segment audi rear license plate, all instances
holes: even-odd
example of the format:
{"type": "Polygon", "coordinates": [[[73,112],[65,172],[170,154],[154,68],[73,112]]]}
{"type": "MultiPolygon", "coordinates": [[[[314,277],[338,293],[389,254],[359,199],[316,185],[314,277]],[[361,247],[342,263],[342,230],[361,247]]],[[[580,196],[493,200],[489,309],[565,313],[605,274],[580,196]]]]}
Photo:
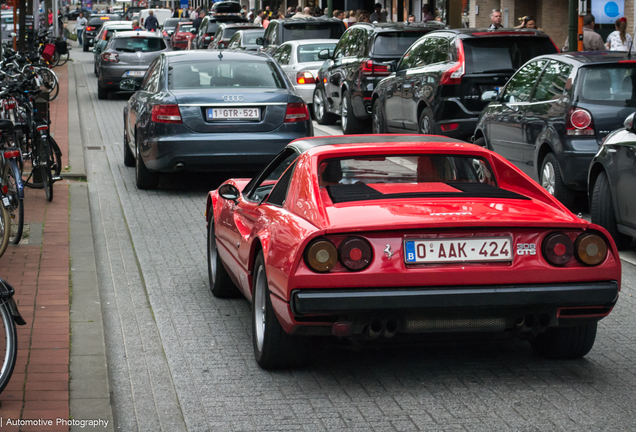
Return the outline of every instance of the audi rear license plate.
{"type": "Polygon", "coordinates": [[[259,108],[209,108],[207,111],[207,119],[210,120],[259,120],[261,112],[259,108]]]}
{"type": "Polygon", "coordinates": [[[468,238],[406,240],[404,244],[405,246],[405,262],[414,264],[425,263],[446,263],[469,262],[493,262],[512,261],[512,240],[508,237],[493,237],[489,238],[468,238]]]}

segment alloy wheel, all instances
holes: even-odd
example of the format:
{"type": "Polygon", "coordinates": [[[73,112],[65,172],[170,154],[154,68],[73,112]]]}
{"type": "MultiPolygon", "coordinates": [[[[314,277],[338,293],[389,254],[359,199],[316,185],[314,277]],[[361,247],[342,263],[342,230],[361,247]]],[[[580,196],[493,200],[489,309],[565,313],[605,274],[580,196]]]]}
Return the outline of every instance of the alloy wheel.
{"type": "Polygon", "coordinates": [[[373,114],[372,129],[372,133],[375,134],[379,134],[380,132],[380,125],[379,110],[380,108],[378,103],[375,103],[373,107],[373,114]]]}
{"type": "Polygon", "coordinates": [[[346,98],[345,97],[342,102],[341,115],[341,120],[342,130],[345,131],[347,130],[348,108],[348,106],[346,98]]]}
{"type": "Polygon", "coordinates": [[[547,162],[544,167],[543,170],[541,182],[542,186],[553,196],[555,192],[555,172],[554,167],[551,162],[547,162]]]}
{"type": "Polygon", "coordinates": [[[256,280],[254,294],[254,320],[255,324],[257,348],[262,352],[264,342],[266,321],[266,303],[267,281],[265,274],[264,267],[260,266],[256,275],[256,280]]]}
{"type": "Polygon", "coordinates": [[[316,117],[317,121],[323,118],[324,114],[324,104],[321,96],[320,95],[318,90],[314,94],[314,113],[316,117]]]}
{"type": "Polygon", "coordinates": [[[431,126],[429,117],[425,114],[422,118],[420,126],[421,134],[430,134],[431,132],[431,126]]]}

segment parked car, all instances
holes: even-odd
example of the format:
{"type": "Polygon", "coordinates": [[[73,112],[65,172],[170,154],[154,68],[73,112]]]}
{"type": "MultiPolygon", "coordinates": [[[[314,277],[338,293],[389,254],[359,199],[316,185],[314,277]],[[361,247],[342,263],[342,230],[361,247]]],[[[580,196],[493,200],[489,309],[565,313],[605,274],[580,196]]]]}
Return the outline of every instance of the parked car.
{"type": "Polygon", "coordinates": [[[611,234],[615,241],[618,249],[625,249],[629,247],[636,235],[636,201],[635,197],[636,177],[636,114],[632,113],[625,120],[624,127],[607,135],[589,168],[588,181],[588,192],[592,222],[602,226],[611,234]]]}
{"type": "Polygon", "coordinates": [[[413,135],[325,137],[293,141],[253,179],[230,179],[208,194],[205,213],[208,226],[208,270],[212,295],[223,298],[242,294],[252,302],[253,343],[256,362],[265,369],[289,366],[301,357],[303,336],[330,335],[368,344],[388,338],[407,340],[417,334],[450,332],[494,332],[529,338],[535,353],[548,358],[578,358],[588,354],[594,343],[598,321],[609,314],[617,301],[621,277],[621,263],[616,246],[606,230],[573,215],[552,196],[499,155],[477,146],[445,137],[413,135]]]}
{"type": "Polygon", "coordinates": [[[132,22],[128,21],[108,21],[103,25],[98,34],[94,39],[94,45],[93,49],[94,57],[94,72],[97,77],[99,76],[99,70],[102,52],[107,45],[112,35],[116,32],[121,32],[132,31],[132,22]]]}
{"type": "Polygon", "coordinates": [[[226,15],[218,14],[204,17],[197,32],[192,42],[192,49],[206,49],[214,36],[218,28],[221,23],[248,23],[247,18],[236,14],[230,14],[226,15]]]}
{"type": "Polygon", "coordinates": [[[181,22],[188,22],[192,21],[188,18],[168,18],[163,23],[161,31],[166,41],[170,40],[176,29],[177,25],[181,22]]]}
{"type": "Polygon", "coordinates": [[[191,33],[192,27],[192,22],[189,21],[185,22],[179,22],[174,32],[171,37],[170,42],[170,47],[174,50],[184,50],[188,48],[188,41],[195,36],[191,33]]]}
{"type": "Polygon", "coordinates": [[[546,189],[569,208],[575,206],[577,194],[588,191],[587,175],[590,164],[607,134],[623,125],[621,121],[636,110],[636,99],[633,95],[633,84],[636,68],[627,53],[613,52],[578,52],[537,57],[522,67],[498,93],[491,91],[483,96],[486,101],[492,100],[480,116],[475,132],[475,142],[488,147],[505,157],[541,183],[546,189]]]}
{"type": "Polygon", "coordinates": [[[318,75],[318,70],[325,61],[319,58],[319,53],[325,50],[333,52],[338,41],[331,39],[307,39],[309,40],[292,41],[283,43],[274,53],[272,57],[279,63],[293,84],[295,89],[307,104],[313,104],[313,96],[316,85],[316,79],[318,75]]]}
{"type": "Polygon", "coordinates": [[[2,35],[2,42],[9,42],[13,40],[10,33],[18,33],[19,29],[19,24],[14,24],[13,19],[13,12],[3,12],[0,16],[0,27],[2,35]]]}
{"type": "Polygon", "coordinates": [[[94,46],[94,39],[101,29],[102,25],[106,22],[111,20],[115,21],[119,21],[119,16],[114,14],[94,14],[88,19],[88,23],[86,27],[84,32],[83,39],[86,43],[83,43],[83,51],[88,52],[90,47],[94,46]]]}
{"type": "Polygon", "coordinates": [[[106,99],[111,91],[125,91],[130,89],[130,83],[139,82],[143,79],[149,66],[158,55],[169,50],[161,34],[156,32],[137,31],[114,34],[101,55],[98,80],[98,99],[106,99]]]}
{"type": "Polygon", "coordinates": [[[500,31],[481,29],[454,29],[431,32],[411,46],[397,64],[396,72],[377,86],[373,95],[373,133],[415,132],[425,134],[437,134],[467,140],[473,135],[479,114],[488,103],[481,100],[481,93],[503,86],[516,70],[529,60],[539,55],[559,52],[547,34],[535,30],[515,29],[500,31]]]}
{"type": "Polygon", "coordinates": [[[163,26],[164,22],[168,19],[172,17],[172,11],[169,9],[144,9],[139,12],[139,22],[141,27],[144,28],[145,20],[149,15],[149,11],[152,10],[154,15],[157,19],[159,27],[163,26]]]}
{"type": "Polygon", "coordinates": [[[320,124],[333,124],[340,117],[342,129],[345,134],[360,133],[369,129],[369,121],[371,117],[372,95],[377,84],[384,78],[390,75],[392,70],[391,62],[399,59],[412,44],[425,34],[440,28],[443,24],[435,22],[416,25],[401,23],[366,24],[360,23],[350,27],[340,40],[334,51],[319,56],[326,61],[319,70],[314,95],[314,113],[316,121],[320,124]]]}
{"type": "Polygon", "coordinates": [[[239,30],[258,29],[262,29],[262,26],[259,24],[245,23],[220,23],[218,28],[213,38],[209,44],[207,49],[226,49],[232,36],[239,30]]]}
{"type": "Polygon", "coordinates": [[[310,39],[340,39],[346,30],[344,23],[340,20],[334,18],[330,19],[319,18],[289,18],[291,19],[274,20],[270,20],[262,41],[256,42],[262,46],[262,50],[271,54],[283,43],[288,41],[310,39]]]}
{"type": "Polygon", "coordinates": [[[92,11],[87,9],[79,9],[79,8],[66,13],[64,13],[64,17],[69,21],[74,21],[78,19],[80,13],[83,13],[84,18],[90,18],[92,11]]]}
{"type": "Polygon", "coordinates": [[[259,53],[205,50],[163,54],[154,61],[146,75],[139,91],[133,95],[124,109],[124,161],[126,166],[136,166],[136,186],[142,189],[157,188],[159,172],[226,170],[258,170],[292,140],[313,135],[313,129],[307,106],[288,83],[282,70],[269,56],[259,53]]]}
{"type": "Polygon", "coordinates": [[[260,50],[261,46],[256,41],[263,36],[265,29],[256,29],[254,30],[240,30],[236,32],[228,42],[228,49],[241,50],[252,51],[256,51],[260,50]]]}
{"type": "Polygon", "coordinates": [[[126,21],[127,20],[131,21],[134,19],[134,15],[139,13],[141,10],[145,9],[144,7],[134,6],[132,6],[127,9],[124,16],[126,21]]]}

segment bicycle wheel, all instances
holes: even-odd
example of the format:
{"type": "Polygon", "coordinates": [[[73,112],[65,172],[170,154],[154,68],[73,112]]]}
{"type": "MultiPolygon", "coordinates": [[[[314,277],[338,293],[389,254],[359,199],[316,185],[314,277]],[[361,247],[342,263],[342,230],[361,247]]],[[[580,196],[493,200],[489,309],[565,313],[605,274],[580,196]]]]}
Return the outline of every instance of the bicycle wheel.
{"type": "Polygon", "coordinates": [[[0,202],[1,211],[0,209],[0,258],[4,255],[9,243],[11,226],[11,220],[9,210],[0,202]]]}
{"type": "Polygon", "coordinates": [[[49,146],[47,140],[45,140],[40,137],[39,148],[39,166],[42,179],[43,188],[45,189],[46,200],[51,202],[53,198],[53,181],[51,167],[54,165],[52,151],[49,146]]]}
{"type": "Polygon", "coordinates": [[[6,302],[0,305],[0,311],[2,326],[0,340],[0,358],[2,362],[2,366],[0,370],[0,393],[4,390],[11,378],[16,363],[17,355],[17,334],[16,325],[13,317],[6,302]]]}
{"type": "Polygon", "coordinates": [[[59,93],[59,89],[58,80],[56,75],[51,69],[42,68],[38,70],[42,80],[41,88],[49,93],[49,101],[55,100],[59,93]]]}
{"type": "Polygon", "coordinates": [[[67,63],[70,58],[70,52],[67,50],[66,54],[59,54],[59,60],[57,66],[61,66],[67,63]]]}
{"type": "Polygon", "coordinates": [[[10,201],[9,213],[11,218],[10,243],[15,244],[19,243],[22,235],[24,223],[24,208],[22,188],[22,183],[17,164],[15,160],[9,160],[6,169],[6,177],[4,180],[8,188],[8,192],[7,195],[10,201]]]}
{"type": "Polygon", "coordinates": [[[49,145],[51,150],[53,154],[53,164],[51,167],[51,171],[53,175],[54,179],[60,176],[62,168],[62,153],[58,145],[54,139],[49,135],[49,145]]]}
{"type": "Polygon", "coordinates": [[[35,143],[30,138],[30,134],[22,136],[23,140],[21,146],[23,156],[22,161],[21,171],[23,184],[28,187],[38,189],[42,188],[43,184],[39,174],[40,173],[39,166],[39,155],[36,150],[35,143]]]}

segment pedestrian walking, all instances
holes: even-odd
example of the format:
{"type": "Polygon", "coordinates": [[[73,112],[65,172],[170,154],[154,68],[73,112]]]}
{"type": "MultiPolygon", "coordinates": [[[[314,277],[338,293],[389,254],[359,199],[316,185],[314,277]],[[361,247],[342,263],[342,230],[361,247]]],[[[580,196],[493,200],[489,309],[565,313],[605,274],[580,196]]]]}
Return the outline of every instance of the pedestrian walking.
{"type": "Polygon", "coordinates": [[[257,25],[263,25],[263,18],[265,15],[265,14],[264,10],[259,10],[256,17],[254,19],[253,23],[257,25]]]}
{"type": "Polygon", "coordinates": [[[157,19],[154,15],[153,11],[149,9],[149,16],[146,18],[144,26],[146,30],[154,32],[155,31],[156,31],[159,26],[158,20],[157,19]]]}
{"type": "Polygon", "coordinates": [[[192,27],[197,33],[203,19],[205,15],[205,13],[202,9],[201,12],[200,10],[196,19],[194,19],[192,27]]]}
{"type": "MultiPolygon", "coordinates": [[[[592,14],[588,14],[584,16],[583,37],[583,51],[590,51],[605,50],[606,48],[600,35],[594,31],[595,23],[595,18],[592,14]]],[[[569,51],[569,36],[565,42],[562,51],[569,51]]]]}
{"type": "Polygon", "coordinates": [[[630,49],[634,52],[633,42],[632,36],[626,32],[627,25],[627,21],[625,17],[616,20],[615,25],[616,30],[614,32],[610,33],[606,41],[606,48],[611,51],[629,51],[630,49]]]}
{"type": "Polygon", "coordinates": [[[494,30],[496,30],[502,28],[501,21],[502,17],[501,16],[501,11],[497,9],[493,9],[490,15],[491,23],[491,25],[487,28],[494,30]]]}
{"type": "Polygon", "coordinates": [[[342,20],[344,19],[344,11],[335,9],[333,12],[332,17],[337,19],[342,20]]]}
{"type": "Polygon", "coordinates": [[[79,46],[82,47],[83,45],[83,36],[84,28],[85,30],[87,24],[87,20],[84,16],[82,12],[80,12],[79,16],[76,22],[75,29],[78,39],[79,46]]]}

